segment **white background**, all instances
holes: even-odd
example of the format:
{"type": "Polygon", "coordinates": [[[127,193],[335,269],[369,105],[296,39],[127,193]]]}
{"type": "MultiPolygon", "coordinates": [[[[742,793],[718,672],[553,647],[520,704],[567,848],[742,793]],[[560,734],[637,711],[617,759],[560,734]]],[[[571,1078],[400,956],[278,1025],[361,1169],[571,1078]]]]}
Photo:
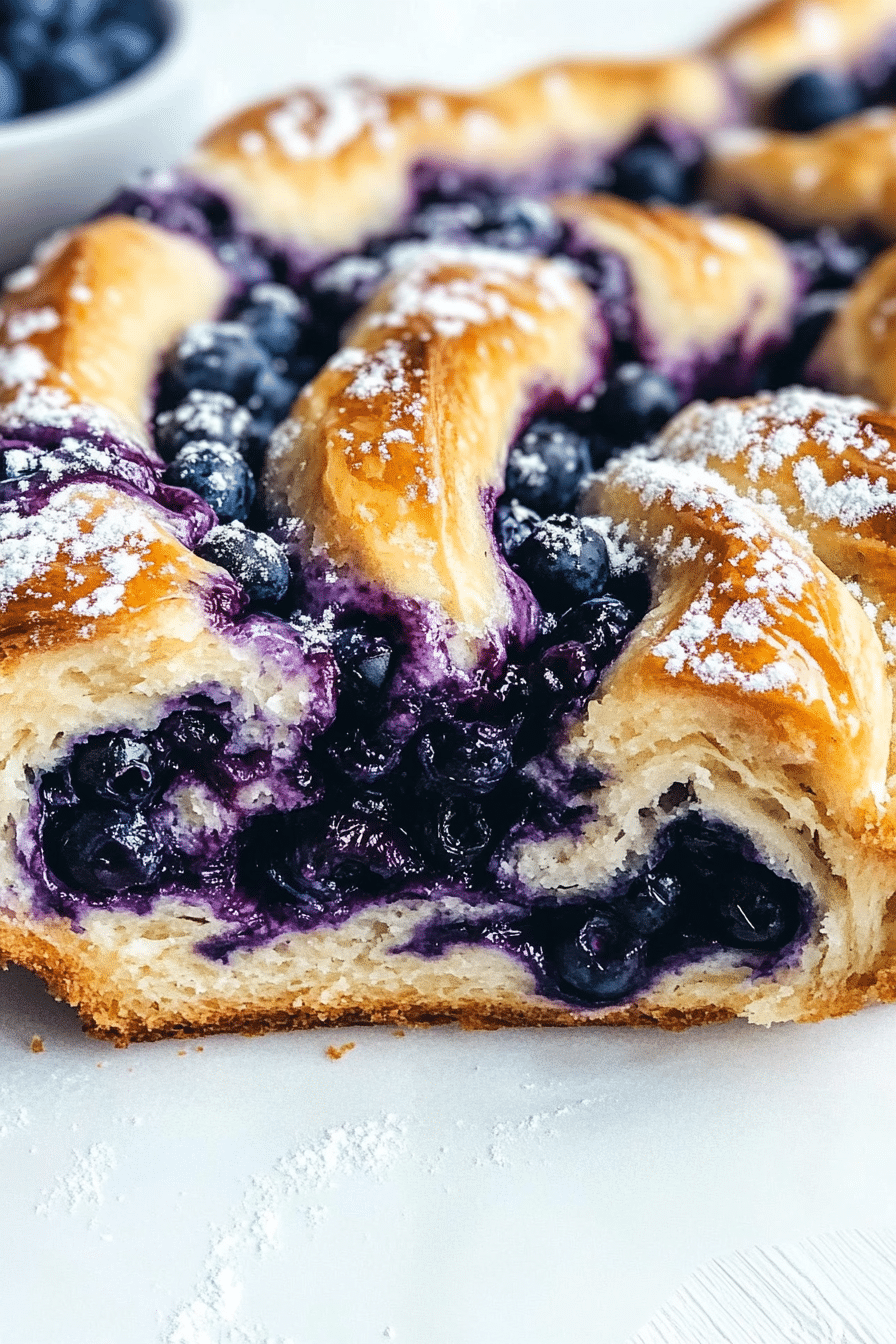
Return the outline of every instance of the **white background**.
{"type": "MultiPolygon", "coordinates": [[[[855,1228],[870,1230],[895,1225],[896,1010],[876,1010],[847,1021],[766,1031],[739,1024],[675,1035],[629,1030],[463,1033],[446,1029],[395,1034],[381,1029],[145,1046],[119,1051],[83,1038],[73,1013],[51,1001],[32,977],[14,969],[0,979],[0,1344],[375,1344],[624,1344],[696,1266],[731,1252],[855,1228]],[[356,1048],[333,1061],[326,1048],[352,1041],[356,1048]],[[35,1032],[46,1050],[30,1053],[35,1032]]],[[[626,5],[617,0],[442,0],[440,4],[370,0],[194,0],[204,62],[197,81],[197,119],[297,80],[324,80],[351,72],[470,85],[555,54],[659,50],[695,39],[735,5],[694,0],[687,13],[661,2],[626,5]]],[[[787,1344],[849,1337],[810,1330],[787,1344]]]]}

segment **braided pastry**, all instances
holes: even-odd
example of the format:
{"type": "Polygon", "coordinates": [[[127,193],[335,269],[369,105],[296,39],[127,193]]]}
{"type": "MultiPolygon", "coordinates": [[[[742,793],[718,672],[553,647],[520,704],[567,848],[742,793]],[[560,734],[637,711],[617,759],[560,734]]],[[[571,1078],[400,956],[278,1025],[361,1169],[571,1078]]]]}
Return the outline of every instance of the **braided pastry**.
{"type": "Polygon", "coordinates": [[[697,54],[648,63],[558,63],[471,96],[350,83],[326,95],[300,92],[244,112],[207,137],[186,167],[127,188],[100,217],[49,245],[8,283],[0,314],[0,644],[2,655],[0,955],[35,969],[96,1033],[116,1039],[361,1021],[462,1021],[465,1025],[814,1020],[896,997],[893,532],[896,420],[852,392],[892,405],[889,252],[866,265],[889,238],[890,112],[866,111],[815,134],[737,126],[744,114],[775,120],[806,60],[873,97],[889,77],[896,12],[879,0],[812,8],[772,5],[697,54]]]}

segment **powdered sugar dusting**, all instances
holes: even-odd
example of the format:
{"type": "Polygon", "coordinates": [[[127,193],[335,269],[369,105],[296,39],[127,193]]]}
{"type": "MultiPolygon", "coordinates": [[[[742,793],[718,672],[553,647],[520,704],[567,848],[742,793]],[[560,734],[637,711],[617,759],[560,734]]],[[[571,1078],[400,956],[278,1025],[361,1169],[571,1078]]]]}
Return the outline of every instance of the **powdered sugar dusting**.
{"type": "Polygon", "coordinates": [[[115,614],[122,606],[127,584],[139,571],[141,561],[155,535],[150,520],[127,502],[116,503],[105,486],[83,485],[59,489],[35,515],[23,515],[11,504],[0,511],[0,610],[5,610],[13,599],[60,597],[64,607],[67,598],[54,589],[52,594],[43,589],[50,568],[64,563],[69,569],[69,609],[74,615],[88,619],[115,614]]]}
{"type": "Polygon", "coordinates": [[[646,508],[661,502],[679,516],[683,514],[708,527],[724,557],[718,560],[702,541],[681,534],[682,522],[677,528],[670,524],[653,542],[654,553],[668,565],[692,565],[702,555],[710,573],[676,624],[652,650],[673,677],[688,671],[707,685],[731,684],[750,694],[786,690],[802,696],[798,670],[782,652],[790,641],[781,631],[781,620],[790,618],[803,600],[807,587],[820,578],[799,551],[797,540],[783,520],[738,495],[720,476],[692,462],[651,461],[648,452],[635,450],[612,469],[615,477],[637,493],[646,508]]]}
{"type": "MultiPolygon", "coordinates": [[[[266,126],[269,135],[284,154],[292,160],[326,159],[367,134],[376,148],[385,152],[394,142],[394,131],[390,123],[389,105],[384,95],[363,81],[347,81],[313,93],[301,91],[291,96],[268,115],[266,126]]],[[[253,157],[260,151],[254,135],[250,142],[245,133],[239,142],[243,151],[253,157]]]]}
{"type": "Polygon", "coordinates": [[[756,486],[766,477],[776,482],[786,470],[796,486],[806,515],[825,523],[834,522],[851,529],[879,513],[896,510],[896,450],[865,414],[872,404],[860,398],[839,397],[796,386],[738,403],[694,404],[677,417],[657,440],[653,451],[665,458],[708,466],[714,463],[741,463],[749,482],[756,486]]]}

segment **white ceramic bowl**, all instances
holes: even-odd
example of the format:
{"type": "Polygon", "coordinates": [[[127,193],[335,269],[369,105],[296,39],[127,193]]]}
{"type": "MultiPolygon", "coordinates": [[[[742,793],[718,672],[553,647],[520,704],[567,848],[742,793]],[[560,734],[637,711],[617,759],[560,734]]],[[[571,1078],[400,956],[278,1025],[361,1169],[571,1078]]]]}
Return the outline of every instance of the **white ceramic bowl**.
{"type": "Polygon", "coordinates": [[[78,222],[100,206],[124,180],[140,169],[165,165],[177,160],[192,143],[203,122],[201,66],[193,21],[184,0],[159,0],[165,15],[167,35],[161,50],[144,69],[106,93],[59,110],[33,114],[0,126],[0,272],[24,260],[34,244],[57,228],[78,222]]]}

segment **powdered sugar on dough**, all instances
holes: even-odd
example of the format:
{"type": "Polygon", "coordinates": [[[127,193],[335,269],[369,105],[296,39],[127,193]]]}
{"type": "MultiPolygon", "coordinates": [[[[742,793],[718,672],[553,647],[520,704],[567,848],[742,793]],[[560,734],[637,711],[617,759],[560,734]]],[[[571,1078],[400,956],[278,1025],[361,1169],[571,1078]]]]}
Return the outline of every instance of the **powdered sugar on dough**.
{"type": "Polygon", "coordinates": [[[635,451],[616,470],[620,479],[637,493],[645,508],[665,501],[675,513],[707,524],[717,536],[720,529],[743,546],[718,563],[704,544],[670,525],[654,541],[653,550],[668,565],[692,565],[701,555],[713,570],[674,628],[657,643],[652,653],[663,661],[667,672],[675,677],[687,670],[707,685],[733,684],[749,694],[789,689],[799,695],[798,672],[780,652],[789,641],[780,634],[780,622],[798,607],[809,583],[818,579],[797,549],[797,540],[785,523],[736,494],[720,476],[692,463],[650,459],[647,453],[635,451]],[[738,657],[738,649],[750,649],[749,666],[738,657]],[[737,590],[747,597],[733,597],[737,590]]]}
{"type": "Polygon", "coordinates": [[[131,507],[109,503],[109,491],[106,487],[83,485],[58,491],[37,514],[24,516],[12,508],[0,513],[0,610],[5,609],[14,598],[46,596],[40,587],[50,567],[62,563],[70,566],[70,582],[78,596],[72,596],[69,609],[74,615],[89,618],[112,615],[121,608],[127,583],[139,572],[141,561],[155,535],[151,522],[131,507]]]}
{"type": "Polygon", "coordinates": [[[656,442],[651,451],[665,458],[704,466],[742,461],[747,479],[755,484],[763,476],[775,478],[788,469],[797,488],[806,514],[827,523],[835,520],[850,529],[876,514],[896,509],[896,494],[890,486],[896,468],[896,452],[863,414],[874,408],[865,399],[834,396],[804,388],[792,388],[758,397],[746,403],[692,404],[656,442]],[[850,471],[847,457],[867,463],[867,472],[850,471]]]}
{"type": "MultiPolygon", "coordinates": [[[[365,82],[347,81],[315,93],[299,92],[269,114],[266,124],[267,131],[281,151],[291,160],[327,159],[369,132],[374,145],[383,152],[394,143],[394,131],[390,124],[389,106],[383,95],[365,82]]],[[[243,152],[253,156],[260,152],[257,138],[249,142],[244,135],[241,145],[243,152]]]]}

